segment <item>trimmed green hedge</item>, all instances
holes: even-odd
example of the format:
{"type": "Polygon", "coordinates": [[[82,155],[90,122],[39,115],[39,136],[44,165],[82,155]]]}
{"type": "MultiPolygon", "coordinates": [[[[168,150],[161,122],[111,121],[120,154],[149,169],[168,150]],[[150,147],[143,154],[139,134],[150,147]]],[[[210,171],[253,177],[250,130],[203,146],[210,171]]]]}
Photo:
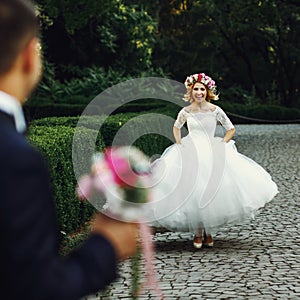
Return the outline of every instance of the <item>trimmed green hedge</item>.
{"type": "MultiPolygon", "coordinates": [[[[66,126],[57,126],[53,127],[43,126],[31,126],[29,130],[29,139],[44,155],[48,161],[51,175],[54,194],[55,204],[57,208],[59,225],[61,230],[69,233],[74,231],[85,222],[89,219],[94,210],[94,208],[87,202],[80,201],[75,194],[76,180],[73,170],[72,159],[72,147],[74,131],[74,128],[66,126]]],[[[92,129],[81,128],[81,133],[88,137],[95,134],[95,131],[91,130],[92,129]]],[[[97,149],[102,150],[104,146],[101,136],[98,136],[97,145],[96,144],[97,149]]],[[[78,145],[78,147],[84,147],[87,145],[78,145]]]]}
{"type": "Polygon", "coordinates": [[[61,126],[76,127],[76,125],[79,119],[79,117],[45,117],[45,118],[34,120],[30,123],[30,126],[61,126]]]}
{"type": "MultiPolygon", "coordinates": [[[[100,130],[100,123],[104,122],[102,125],[100,131],[103,137],[104,143],[107,146],[111,146],[114,137],[116,133],[122,125],[132,118],[139,114],[129,113],[127,114],[122,114],[107,116],[102,115],[100,116],[85,116],[81,118],[81,122],[80,124],[87,128],[96,130],[100,130]]],[[[74,128],[78,125],[78,121],[80,117],[51,117],[35,120],[30,124],[33,126],[69,126],[74,128]]]]}
{"type": "MultiPolygon", "coordinates": [[[[100,123],[104,121],[100,131],[103,137],[104,143],[107,146],[111,146],[114,137],[116,133],[122,125],[132,118],[137,116],[140,114],[131,113],[126,114],[122,114],[107,116],[102,115],[100,116],[85,116],[81,118],[81,122],[80,124],[87,128],[96,130],[100,130],[100,123]]],[[[67,126],[75,128],[78,124],[79,117],[50,117],[46,118],[35,120],[30,124],[33,126],[67,126]]]]}
{"type": "MultiPolygon", "coordinates": [[[[133,118],[138,117],[132,125],[128,133],[124,138],[132,140],[137,136],[138,138],[134,144],[149,156],[156,154],[162,153],[163,150],[173,142],[158,134],[148,134],[140,137],[136,130],[142,129],[146,120],[150,123],[155,123],[158,129],[155,131],[159,133],[159,128],[161,128],[165,125],[162,120],[158,119],[149,115],[144,119],[141,114],[135,113],[127,113],[125,114],[119,114],[108,116],[86,116],[81,118],[81,125],[88,129],[99,130],[100,122],[104,122],[100,128],[100,132],[103,138],[104,143],[106,147],[111,146],[114,140],[116,134],[123,125],[133,118]]],[[[79,117],[51,117],[33,121],[31,126],[65,126],[76,127],[79,119],[79,117]]],[[[170,125],[170,133],[172,129],[170,125]]],[[[125,140],[119,142],[121,143],[125,140]]]]}

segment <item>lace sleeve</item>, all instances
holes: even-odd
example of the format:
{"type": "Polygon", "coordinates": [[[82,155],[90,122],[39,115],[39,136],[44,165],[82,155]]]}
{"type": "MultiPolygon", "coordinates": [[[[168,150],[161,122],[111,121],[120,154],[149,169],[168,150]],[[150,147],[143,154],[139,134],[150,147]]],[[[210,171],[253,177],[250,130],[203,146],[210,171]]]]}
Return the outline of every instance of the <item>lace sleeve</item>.
{"type": "Polygon", "coordinates": [[[182,109],[178,114],[177,118],[174,124],[175,127],[179,129],[185,124],[186,120],[186,115],[184,111],[184,109],[182,109]]]}
{"type": "Polygon", "coordinates": [[[225,129],[227,131],[234,128],[234,126],[228,117],[223,110],[219,107],[216,109],[218,109],[217,114],[217,119],[225,129]]]}

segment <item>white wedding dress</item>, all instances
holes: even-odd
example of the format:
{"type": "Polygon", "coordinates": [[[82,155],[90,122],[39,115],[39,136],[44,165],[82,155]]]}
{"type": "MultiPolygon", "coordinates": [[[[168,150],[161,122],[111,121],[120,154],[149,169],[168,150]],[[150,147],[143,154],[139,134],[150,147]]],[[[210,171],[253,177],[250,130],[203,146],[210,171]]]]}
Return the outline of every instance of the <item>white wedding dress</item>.
{"type": "Polygon", "coordinates": [[[254,216],[258,209],[262,207],[278,193],[277,185],[273,182],[270,175],[258,164],[251,159],[239,153],[236,148],[233,140],[226,143],[219,137],[215,137],[216,126],[219,121],[226,131],[235,127],[221,108],[217,106],[214,111],[193,113],[187,112],[184,107],[179,113],[174,126],[181,128],[187,121],[188,135],[182,138],[181,145],[174,144],[166,149],[160,158],[153,163],[151,170],[153,177],[152,200],[151,207],[148,211],[153,226],[161,226],[173,231],[189,231],[197,234],[198,228],[205,228],[207,233],[214,233],[218,228],[227,223],[236,222],[254,216]]]}

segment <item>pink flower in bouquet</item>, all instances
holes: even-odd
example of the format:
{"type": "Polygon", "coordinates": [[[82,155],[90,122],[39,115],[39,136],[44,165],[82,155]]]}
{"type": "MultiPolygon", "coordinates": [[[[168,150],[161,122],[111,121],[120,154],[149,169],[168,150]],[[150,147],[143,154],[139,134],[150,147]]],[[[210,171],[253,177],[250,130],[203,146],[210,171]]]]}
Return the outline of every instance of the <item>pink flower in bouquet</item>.
{"type": "Polygon", "coordinates": [[[133,172],[129,162],[127,159],[118,155],[117,151],[111,148],[109,148],[105,153],[105,159],[109,167],[113,174],[114,180],[117,185],[121,187],[134,187],[138,181],[139,180],[139,176],[135,173],[133,172]]]}

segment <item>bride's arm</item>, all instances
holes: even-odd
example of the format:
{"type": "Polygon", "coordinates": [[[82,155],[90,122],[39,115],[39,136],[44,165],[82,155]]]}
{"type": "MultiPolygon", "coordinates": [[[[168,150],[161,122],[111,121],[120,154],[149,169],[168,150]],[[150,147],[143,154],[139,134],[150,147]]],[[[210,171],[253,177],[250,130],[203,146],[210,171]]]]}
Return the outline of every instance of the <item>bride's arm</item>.
{"type": "Polygon", "coordinates": [[[176,143],[177,144],[181,144],[181,129],[184,124],[186,121],[186,116],[183,108],[178,114],[178,115],[173,127],[173,133],[176,143]]]}
{"type": "Polygon", "coordinates": [[[178,127],[173,126],[173,133],[176,143],[177,144],[181,144],[181,129],[177,128],[178,127]]]}
{"type": "Polygon", "coordinates": [[[224,136],[223,141],[227,143],[228,142],[232,139],[235,134],[235,130],[234,126],[228,117],[223,110],[219,107],[217,107],[217,119],[222,125],[225,128],[226,132],[224,136]]]}
{"type": "Polygon", "coordinates": [[[232,139],[235,134],[235,130],[236,132],[235,128],[230,128],[232,129],[227,130],[224,136],[223,141],[227,143],[228,142],[232,139]]]}

